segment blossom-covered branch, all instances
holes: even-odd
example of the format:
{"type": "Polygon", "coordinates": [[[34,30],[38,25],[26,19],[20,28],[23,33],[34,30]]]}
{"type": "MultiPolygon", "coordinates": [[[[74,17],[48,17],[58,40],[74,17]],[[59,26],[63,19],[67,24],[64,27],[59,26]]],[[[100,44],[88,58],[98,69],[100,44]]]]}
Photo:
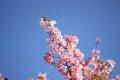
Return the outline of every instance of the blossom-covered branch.
{"type": "Polygon", "coordinates": [[[101,59],[100,58],[99,54],[100,52],[97,47],[98,47],[98,43],[102,41],[98,38],[95,39],[97,40],[96,47],[92,49],[92,54],[85,62],[84,58],[84,54],[76,47],[78,43],[79,40],[76,35],[73,34],[62,36],[61,33],[58,28],[54,26],[56,23],[56,21],[54,20],[47,20],[46,17],[43,16],[41,19],[40,24],[41,27],[42,25],[45,29],[45,31],[48,35],[47,39],[48,43],[47,46],[49,46],[50,50],[46,52],[46,57],[45,55],[44,59],[46,62],[47,63],[53,65],[62,75],[64,77],[68,80],[120,80],[120,76],[115,76],[117,77],[113,79],[111,78],[110,77],[111,72],[115,64],[115,62],[111,60],[108,60],[104,61],[101,59]],[[57,61],[56,59],[57,57],[57,61]]]}

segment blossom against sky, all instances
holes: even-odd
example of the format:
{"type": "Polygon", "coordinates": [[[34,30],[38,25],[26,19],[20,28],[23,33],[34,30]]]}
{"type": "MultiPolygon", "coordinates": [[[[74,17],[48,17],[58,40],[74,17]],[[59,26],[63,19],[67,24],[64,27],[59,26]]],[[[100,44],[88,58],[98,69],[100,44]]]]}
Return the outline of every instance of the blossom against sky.
{"type": "Polygon", "coordinates": [[[84,1],[85,0],[58,0],[60,1],[52,0],[0,0],[0,73],[8,77],[9,80],[26,80],[30,77],[36,77],[36,75],[40,72],[44,73],[47,72],[47,77],[51,79],[62,80],[60,79],[64,80],[65,79],[61,77],[60,73],[57,72],[55,68],[49,65],[44,62],[43,57],[44,56],[47,49],[45,45],[46,43],[45,38],[46,40],[46,36],[43,32],[43,29],[39,27],[39,25],[40,17],[45,16],[52,20],[53,19],[57,21],[56,27],[58,27],[63,35],[72,33],[76,35],[79,39],[79,42],[77,46],[81,51],[82,53],[83,51],[85,56],[85,61],[91,54],[93,46],[94,48],[96,37],[99,36],[102,40],[102,41],[99,48],[101,52],[100,56],[105,60],[108,59],[114,60],[116,63],[115,67],[113,70],[113,75],[115,75],[120,74],[120,67],[119,63],[120,59],[120,46],[119,48],[120,42],[120,36],[119,38],[120,30],[120,4],[120,0],[91,0],[93,1],[88,0],[84,1]]]}

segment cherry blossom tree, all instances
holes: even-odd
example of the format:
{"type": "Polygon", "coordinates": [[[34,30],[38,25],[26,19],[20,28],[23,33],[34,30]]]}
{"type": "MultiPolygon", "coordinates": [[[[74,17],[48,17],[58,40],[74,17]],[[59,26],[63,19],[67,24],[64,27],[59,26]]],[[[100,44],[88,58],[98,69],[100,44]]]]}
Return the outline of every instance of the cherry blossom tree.
{"type": "MultiPolygon", "coordinates": [[[[56,23],[56,21],[54,20],[47,20],[45,16],[41,17],[40,26],[43,26],[45,28],[45,32],[48,34],[47,39],[47,45],[49,48],[49,49],[44,57],[45,62],[48,64],[52,65],[56,68],[58,72],[60,72],[63,77],[67,79],[65,80],[120,80],[120,76],[116,76],[116,78],[110,78],[111,72],[115,64],[115,62],[111,60],[107,59],[109,60],[103,61],[102,58],[101,60],[99,55],[100,51],[98,49],[98,45],[101,41],[97,36],[96,41],[97,39],[96,46],[93,48],[92,53],[92,54],[85,62],[84,58],[84,54],[76,47],[78,43],[79,40],[76,35],[73,34],[62,36],[61,33],[58,28],[54,26],[56,23]]],[[[41,74],[38,76],[40,76],[38,80],[46,80],[45,76],[41,74]]],[[[32,80],[34,79],[29,79],[32,80]]]]}

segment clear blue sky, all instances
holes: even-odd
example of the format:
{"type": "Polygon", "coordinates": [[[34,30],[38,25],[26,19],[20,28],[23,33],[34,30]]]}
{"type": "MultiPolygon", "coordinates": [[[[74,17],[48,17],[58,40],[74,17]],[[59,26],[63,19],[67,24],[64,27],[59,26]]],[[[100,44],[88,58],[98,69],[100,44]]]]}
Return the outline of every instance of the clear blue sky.
{"type": "Polygon", "coordinates": [[[120,0],[0,0],[0,72],[4,75],[10,80],[27,80],[30,76],[37,77],[38,72],[42,72],[42,73],[46,72],[48,73],[48,77],[49,79],[60,80],[65,80],[61,75],[53,66],[49,65],[44,62],[43,57],[48,48],[47,49],[45,45],[46,43],[46,39],[47,35],[45,34],[44,29],[39,27],[39,23],[40,17],[45,16],[46,16],[50,19],[53,19],[57,21],[57,25],[56,25],[61,31],[63,35],[72,33],[77,35],[79,39],[78,47],[85,55],[85,61],[91,54],[92,48],[94,47],[96,40],[95,40],[98,35],[102,39],[102,43],[100,44],[101,58],[105,60],[107,59],[111,59],[116,61],[116,63],[115,67],[113,71],[113,76],[117,74],[120,74],[120,0]]]}

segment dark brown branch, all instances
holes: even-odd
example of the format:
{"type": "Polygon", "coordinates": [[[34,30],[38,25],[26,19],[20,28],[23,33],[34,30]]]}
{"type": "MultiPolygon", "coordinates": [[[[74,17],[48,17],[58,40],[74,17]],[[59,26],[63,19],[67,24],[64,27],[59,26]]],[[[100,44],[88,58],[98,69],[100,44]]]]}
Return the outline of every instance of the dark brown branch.
{"type": "Polygon", "coordinates": [[[70,68],[72,66],[68,66],[68,65],[67,61],[66,64],[68,71],[70,75],[71,77],[72,75],[70,68]]]}

